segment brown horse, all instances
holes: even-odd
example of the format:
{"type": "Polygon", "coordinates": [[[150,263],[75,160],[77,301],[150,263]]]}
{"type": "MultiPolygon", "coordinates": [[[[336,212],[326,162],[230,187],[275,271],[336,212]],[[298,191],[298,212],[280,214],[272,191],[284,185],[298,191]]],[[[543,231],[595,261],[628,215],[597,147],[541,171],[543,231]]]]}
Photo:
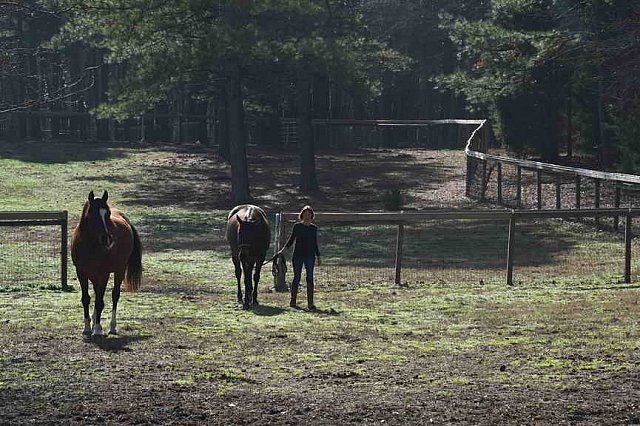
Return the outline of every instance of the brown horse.
{"type": "Polygon", "coordinates": [[[83,334],[98,336],[104,335],[100,322],[104,304],[103,300],[110,274],[114,272],[114,285],[112,293],[112,308],[109,334],[117,334],[116,315],[117,304],[120,296],[120,288],[126,274],[126,291],[136,291],[140,287],[142,274],[141,255],[141,244],[137,231],[121,211],[109,207],[107,203],[108,194],[105,190],[101,198],[95,198],[92,190],[84,205],[80,221],[73,233],[71,244],[71,255],[81,287],[85,324],[83,334]],[[96,299],[92,318],[89,317],[89,309],[90,297],[88,287],[88,280],[92,282],[96,299]]]}
{"type": "Polygon", "coordinates": [[[238,303],[242,303],[244,309],[258,305],[257,295],[261,269],[270,243],[270,226],[265,213],[261,208],[253,205],[239,205],[229,212],[227,225],[226,236],[231,248],[231,256],[234,264],[237,283],[237,295],[238,303]],[[245,294],[243,298],[240,281],[244,272],[245,294]],[[252,283],[252,273],[253,275],[253,286],[252,283]]]}

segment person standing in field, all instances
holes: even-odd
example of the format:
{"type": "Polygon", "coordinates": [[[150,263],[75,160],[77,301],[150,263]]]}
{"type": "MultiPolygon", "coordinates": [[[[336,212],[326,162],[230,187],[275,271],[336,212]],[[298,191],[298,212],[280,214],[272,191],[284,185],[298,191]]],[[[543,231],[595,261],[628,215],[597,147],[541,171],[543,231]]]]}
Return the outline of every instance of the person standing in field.
{"type": "Polygon", "coordinates": [[[305,269],[305,275],[307,286],[307,301],[309,310],[315,310],[314,299],[314,265],[320,266],[321,262],[317,238],[317,227],[313,222],[315,214],[311,206],[305,205],[299,214],[299,222],[294,225],[292,232],[285,246],[281,252],[295,243],[294,252],[292,258],[294,276],[291,286],[291,294],[290,307],[297,307],[297,297],[303,265],[305,269]]]}

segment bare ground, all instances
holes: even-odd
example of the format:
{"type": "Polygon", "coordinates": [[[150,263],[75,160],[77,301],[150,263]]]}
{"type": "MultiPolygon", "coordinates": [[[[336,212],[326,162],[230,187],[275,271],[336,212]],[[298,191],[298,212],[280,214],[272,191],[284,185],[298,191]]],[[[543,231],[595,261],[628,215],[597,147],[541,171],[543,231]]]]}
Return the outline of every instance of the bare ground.
{"type": "MultiPolygon", "coordinates": [[[[623,288],[604,298],[606,303],[579,292],[558,296],[549,302],[557,311],[533,309],[528,301],[493,300],[497,293],[479,288],[460,289],[456,287],[397,289],[383,287],[372,291],[320,293],[320,312],[287,309],[287,295],[264,293],[261,308],[246,312],[235,307],[233,286],[201,293],[172,292],[150,278],[141,294],[123,297],[119,336],[93,340],[81,337],[79,294],[47,292],[37,295],[45,300],[33,300],[29,293],[0,294],[0,424],[204,424],[275,425],[398,424],[640,424],[640,392],[637,287],[623,288]],[[542,369],[548,359],[556,360],[558,368],[542,369]],[[565,297],[577,303],[575,308],[565,304],[565,297]],[[480,296],[469,304],[467,293],[480,296]],[[563,339],[577,339],[564,347],[563,339]]],[[[464,197],[463,153],[449,151],[401,150],[318,154],[320,193],[302,197],[296,190],[297,168],[295,155],[255,149],[251,150],[252,192],[256,202],[272,210],[296,210],[305,202],[325,211],[381,211],[383,191],[400,188],[406,196],[405,208],[471,207],[464,197]]],[[[210,150],[166,147],[176,152],[172,159],[143,164],[150,180],[138,183],[135,193],[127,194],[128,203],[144,206],[190,203],[196,209],[228,209],[229,171],[210,150]]]]}

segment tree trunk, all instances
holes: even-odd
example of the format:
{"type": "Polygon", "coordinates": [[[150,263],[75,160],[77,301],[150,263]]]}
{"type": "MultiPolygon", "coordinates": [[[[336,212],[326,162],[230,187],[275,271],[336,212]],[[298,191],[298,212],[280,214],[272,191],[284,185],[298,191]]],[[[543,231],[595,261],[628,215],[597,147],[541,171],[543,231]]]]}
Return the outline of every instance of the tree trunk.
{"type": "Polygon", "coordinates": [[[230,151],[231,177],[232,184],[231,197],[234,203],[242,203],[250,201],[250,197],[246,148],[246,141],[244,121],[244,111],[242,95],[242,82],[239,67],[236,65],[231,65],[232,71],[227,86],[227,94],[229,113],[229,135],[230,151]]]}
{"type": "Polygon", "coordinates": [[[230,162],[230,144],[229,125],[230,115],[228,105],[229,92],[227,89],[216,104],[218,123],[217,131],[218,151],[221,156],[228,162],[230,162]]]}
{"type": "Polygon", "coordinates": [[[298,139],[300,158],[300,186],[301,192],[306,193],[312,192],[318,190],[318,185],[315,166],[315,152],[311,116],[310,76],[300,70],[298,75],[297,86],[297,109],[298,139]]]}

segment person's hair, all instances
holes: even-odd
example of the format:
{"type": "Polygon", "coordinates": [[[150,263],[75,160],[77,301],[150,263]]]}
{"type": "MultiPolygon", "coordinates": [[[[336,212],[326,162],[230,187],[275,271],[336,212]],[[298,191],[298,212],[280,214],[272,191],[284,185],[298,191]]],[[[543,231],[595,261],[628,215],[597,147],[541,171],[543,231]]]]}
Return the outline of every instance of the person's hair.
{"type": "Polygon", "coordinates": [[[300,212],[298,216],[300,221],[301,220],[302,220],[303,213],[306,211],[310,211],[311,213],[311,218],[313,219],[315,215],[315,213],[312,207],[308,205],[305,205],[300,212]]]}

